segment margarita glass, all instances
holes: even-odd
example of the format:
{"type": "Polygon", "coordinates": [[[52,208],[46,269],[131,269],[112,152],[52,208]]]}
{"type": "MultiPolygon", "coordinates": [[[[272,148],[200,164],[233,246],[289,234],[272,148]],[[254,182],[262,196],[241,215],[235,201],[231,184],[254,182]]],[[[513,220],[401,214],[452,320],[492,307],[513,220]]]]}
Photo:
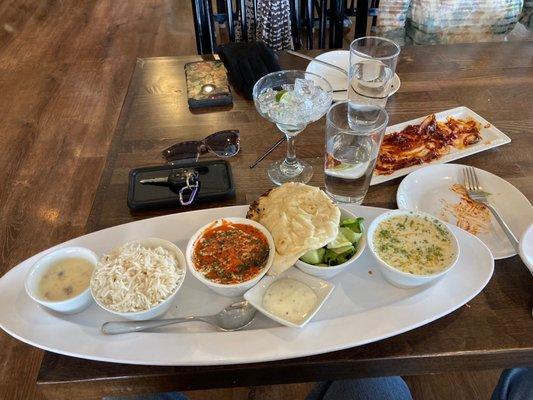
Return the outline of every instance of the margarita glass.
{"type": "Polygon", "coordinates": [[[254,102],[257,110],[263,117],[277,125],[278,129],[286,135],[287,141],[287,155],[285,159],[273,163],[268,170],[268,175],[272,182],[279,185],[288,182],[299,182],[306,183],[311,179],[313,172],[312,166],[306,162],[296,158],[295,149],[295,139],[298,134],[305,129],[308,124],[321,118],[328,110],[332,101],[332,89],[330,85],[324,78],[309,72],[294,70],[287,70],[271,73],[261,78],[255,85],[253,91],[254,102]]]}

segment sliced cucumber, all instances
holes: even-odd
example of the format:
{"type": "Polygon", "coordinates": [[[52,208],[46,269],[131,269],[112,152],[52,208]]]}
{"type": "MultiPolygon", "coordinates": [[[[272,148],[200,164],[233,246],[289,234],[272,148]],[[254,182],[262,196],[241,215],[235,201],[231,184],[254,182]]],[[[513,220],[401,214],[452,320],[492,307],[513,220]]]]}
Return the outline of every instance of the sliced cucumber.
{"type": "Polygon", "coordinates": [[[340,227],[344,227],[348,228],[354,232],[359,233],[363,231],[362,227],[363,229],[362,223],[363,225],[364,218],[360,217],[357,218],[350,218],[342,220],[340,224],[340,227]]]}
{"type": "Polygon", "coordinates": [[[362,235],[362,233],[357,233],[346,227],[340,227],[339,230],[347,240],[349,240],[352,244],[357,243],[360,238],[362,235]]]}
{"type": "Polygon", "coordinates": [[[311,250],[307,252],[302,256],[300,258],[303,262],[314,265],[322,263],[324,254],[325,254],[325,250],[324,248],[320,248],[315,250],[311,250]]]}
{"type": "Polygon", "coordinates": [[[346,246],[330,249],[331,251],[337,254],[341,254],[345,253],[354,249],[354,246],[351,244],[346,246]]]}
{"type": "Polygon", "coordinates": [[[351,246],[352,242],[345,237],[339,229],[339,232],[336,237],[333,241],[327,244],[327,248],[329,249],[342,248],[340,247],[351,246]]]}

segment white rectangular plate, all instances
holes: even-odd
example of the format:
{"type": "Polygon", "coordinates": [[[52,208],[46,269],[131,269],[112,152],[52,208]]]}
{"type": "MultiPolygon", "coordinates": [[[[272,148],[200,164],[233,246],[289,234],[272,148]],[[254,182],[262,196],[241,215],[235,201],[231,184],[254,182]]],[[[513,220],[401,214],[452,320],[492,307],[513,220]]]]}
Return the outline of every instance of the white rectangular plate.
{"type": "MultiPolygon", "coordinates": [[[[243,331],[223,333],[201,323],[180,324],[155,331],[112,336],[100,334],[101,323],[118,319],[93,305],[80,314],[69,316],[51,313],[33,302],[25,293],[24,281],[30,267],[39,258],[51,250],[65,245],[78,245],[90,248],[100,255],[127,241],[147,237],[158,237],[172,241],[184,250],[190,236],[201,226],[219,217],[245,216],[248,206],[237,206],[175,214],[128,223],[89,234],[69,241],[31,257],[11,270],[0,279],[0,327],[8,333],[24,342],[52,352],[88,359],[121,363],[155,365],[215,365],[259,362],[299,357],[339,350],[372,342],[399,334],[431,322],[459,308],[480,292],[493,274],[493,261],[490,251],[480,240],[456,227],[451,227],[460,242],[460,258],[455,268],[441,280],[428,287],[408,290],[396,288],[385,282],[367,250],[346,271],[332,279],[335,289],[313,320],[303,329],[283,327],[259,313],[249,328],[243,331]]],[[[167,316],[202,315],[215,313],[236,300],[220,296],[210,291],[192,276],[188,274],[167,316]]],[[[365,218],[367,223],[386,210],[351,205],[348,210],[365,218]]]]}
{"type": "MultiPolygon", "coordinates": [[[[451,116],[457,119],[464,119],[471,118],[477,121],[481,124],[480,132],[482,136],[482,140],[475,144],[464,149],[460,149],[452,148],[449,153],[436,160],[431,162],[404,168],[398,170],[389,175],[378,175],[374,172],[370,185],[375,185],[400,177],[407,175],[413,171],[428,165],[445,163],[509,143],[511,139],[501,131],[489,122],[473,111],[466,107],[462,106],[440,112],[435,114],[438,121],[442,121],[451,116]]],[[[428,116],[426,115],[419,118],[387,127],[386,134],[402,131],[408,125],[419,124],[428,116]]]]}

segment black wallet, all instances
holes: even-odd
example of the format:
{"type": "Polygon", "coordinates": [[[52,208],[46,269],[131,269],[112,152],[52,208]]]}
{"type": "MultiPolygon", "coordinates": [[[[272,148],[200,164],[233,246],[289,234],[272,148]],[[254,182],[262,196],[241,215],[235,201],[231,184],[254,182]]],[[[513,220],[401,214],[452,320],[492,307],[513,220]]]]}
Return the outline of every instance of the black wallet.
{"type": "Polygon", "coordinates": [[[155,209],[169,207],[180,207],[179,195],[180,185],[152,184],[141,183],[141,181],[157,179],[179,174],[184,170],[194,170],[197,175],[197,180],[199,184],[199,188],[193,203],[218,200],[235,196],[235,190],[230,165],[224,160],[209,160],[199,162],[138,168],[130,171],[129,176],[129,184],[127,201],[128,207],[132,210],[138,210],[155,209]]]}

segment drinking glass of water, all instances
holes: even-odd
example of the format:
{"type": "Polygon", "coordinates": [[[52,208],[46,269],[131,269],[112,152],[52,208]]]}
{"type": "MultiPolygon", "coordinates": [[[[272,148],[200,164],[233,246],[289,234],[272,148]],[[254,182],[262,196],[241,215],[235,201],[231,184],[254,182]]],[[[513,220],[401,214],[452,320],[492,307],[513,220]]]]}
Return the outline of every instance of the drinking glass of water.
{"type": "Polygon", "coordinates": [[[369,36],[360,38],[353,41],[350,46],[350,51],[348,96],[351,106],[356,112],[352,116],[352,124],[359,124],[364,125],[363,121],[372,122],[372,117],[366,114],[373,109],[372,106],[385,107],[389,95],[392,89],[392,85],[398,58],[400,51],[400,47],[394,42],[389,39],[369,36]]]}
{"type": "Polygon", "coordinates": [[[357,111],[352,108],[349,101],[335,103],[327,112],[325,140],[325,185],[327,194],[336,201],[361,204],[368,190],[374,168],[388,121],[388,115],[384,108],[377,105],[369,105],[367,115],[372,120],[360,120],[361,124],[352,125],[351,121],[357,111]]]}

